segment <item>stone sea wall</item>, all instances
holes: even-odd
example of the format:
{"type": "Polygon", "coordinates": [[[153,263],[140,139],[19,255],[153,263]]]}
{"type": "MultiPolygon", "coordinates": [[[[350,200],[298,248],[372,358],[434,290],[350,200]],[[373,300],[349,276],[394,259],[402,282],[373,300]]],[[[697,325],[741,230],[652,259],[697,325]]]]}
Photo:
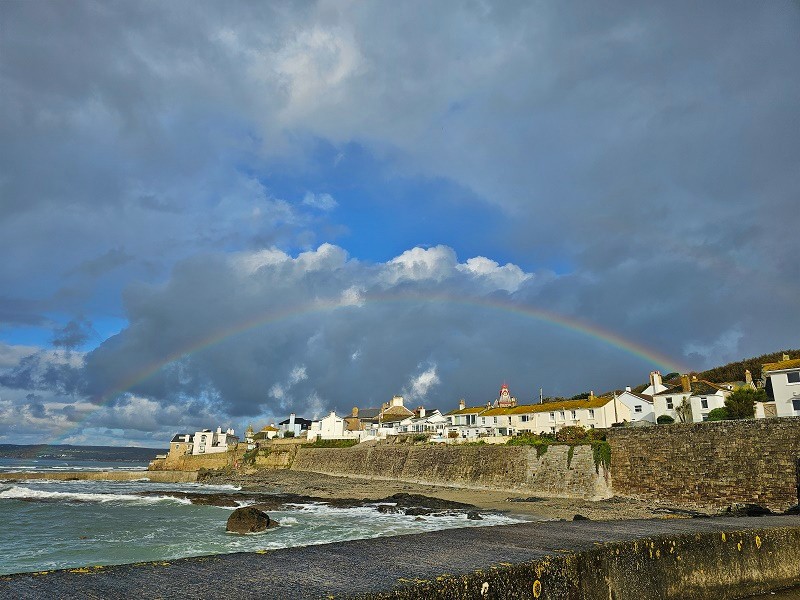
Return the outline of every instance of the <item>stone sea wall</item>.
{"type": "Polygon", "coordinates": [[[57,472],[47,471],[16,473],[0,473],[0,479],[8,481],[13,480],[34,480],[38,479],[59,480],[89,480],[132,481],[146,478],[152,482],[165,483],[176,483],[193,482],[197,480],[198,471],[183,471],[173,470],[163,471],[159,470],[137,471],[83,471],[73,472],[61,471],[57,472]]]}
{"type": "Polygon", "coordinates": [[[175,456],[169,455],[164,459],[157,459],[151,462],[150,470],[198,471],[202,469],[217,470],[227,468],[234,468],[240,463],[247,448],[243,446],[233,450],[226,452],[202,454],[198,455],[189,455],[175,456]]]}
{"type": "Polygon", "coordinates": [[[800,418],[773,418],[764,420],[728,421],[670,425],[653,428],[628,428],[610,431],[608,437],[612,452],[612,467],[615,495],[706,508],[720,508],[735,503],[754,503],[776,510],[783,510],[798,503],[800,451],[800,418]]]}
{"type": "Polygon", "coordinates": [[[300,447],[291,464],[290,469],[332,475],[391,480],[479,489],[497,489],[543,496],[597,499],[611,497],[610,478],[601,465],[596,468],[591,446],[577,446],[571,452],[567,446],[552,446],[539,457],[535,448],[522,446],[402,446],[362,444],[354,447],[336,449],[300,447]]]}

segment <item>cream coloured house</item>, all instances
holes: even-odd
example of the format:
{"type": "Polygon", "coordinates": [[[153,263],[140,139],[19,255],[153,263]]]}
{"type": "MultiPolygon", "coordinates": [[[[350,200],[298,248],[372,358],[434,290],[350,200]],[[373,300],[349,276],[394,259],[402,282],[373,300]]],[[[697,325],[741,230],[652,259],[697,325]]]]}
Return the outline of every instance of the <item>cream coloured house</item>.
{"type": "Polygon", "coordinates": [[[757,406],[757,417],[774,416],[781,417],[800,416],[800,358],[790,359],[789,355],[784,355],[783,360],[778,362],[762,365],[762,377],[764,381],[764,386],[771,399],[769,403],[757,403],[764,406],[757,406]],[[758,414],[759,407],[762,414],[758,414]]]}

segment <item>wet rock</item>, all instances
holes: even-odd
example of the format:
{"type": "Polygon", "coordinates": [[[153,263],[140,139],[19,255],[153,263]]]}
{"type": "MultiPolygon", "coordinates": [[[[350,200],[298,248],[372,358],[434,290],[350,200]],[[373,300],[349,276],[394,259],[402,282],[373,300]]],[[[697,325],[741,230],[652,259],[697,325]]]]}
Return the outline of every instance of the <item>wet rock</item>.
{"type": "Polygon", "coordinates": [[[479,513],[478,511],[469,511],[467,514],[467,518],[470,520],[483,520],[483,518],[479,513]]]}
{"type": "Polygon", "coordinates": [[[434,509],[430,508],[422,507],[410,507],[405,509],[405,514],[409,516],[425,516],[430,515],[434,513],[434,509]]]}
{"type": "Polygon", "coordinates": [[[228,519],[226,526],[226,531],[228,531],[242,534],[262,531],[270,527],[272,521],[266,513],[251,506],[235,509],[228,519]]]}
{"type": "Polygon", "coordinates": [[[575,521],[586,521],[591,520],[590,518],[580,514],[575,514],[572,520],[575,521]]]}
{"type": "Polygon", "coordinates": [[[518,497],[509,497],[506,501],[513,502],[539,502],[544,500],[544,498],[536,497],[516,498],[518,497]]]}
{"type": "Polygon", "coordinates": [[[402,512],[402,510],[396,506],[384,504],[380,504],[382,505],[377,506],[377,512],[384,514],[397,514],[402,512]]]}
{"type": "Polygon", "coordinates": [[[402,493],[398,493],[378,501],[381,502],[394,503],[402,507],[422,507],[434,509],[461,509],[475,508],[475,505],[416,494],[402,493]]]}
{"type": "Polygon", "coordinates": [[[797,504],[793,506],[786,510],[784,514],[789,515],[796,515],[800,514],[800,504],[797,504]]]}
{"type": "Polygon", "coordinates": [[[757,504],[749,503],[734,503],[726,509],[725,514],[732,516],[746,516],[750,517],[761,516],[765,516],[773,514],[772,511],[757,504]]]}

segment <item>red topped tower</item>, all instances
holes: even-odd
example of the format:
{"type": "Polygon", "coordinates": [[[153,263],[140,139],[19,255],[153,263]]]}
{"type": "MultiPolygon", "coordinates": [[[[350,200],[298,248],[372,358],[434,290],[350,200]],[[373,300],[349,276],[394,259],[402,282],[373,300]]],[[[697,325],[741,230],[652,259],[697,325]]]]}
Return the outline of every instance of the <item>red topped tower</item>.
{"type": "Polygon", "coordinates": [[[503,383],[500,389],[500,395],[496,402],[497,406],[507,408],[516,406],[517,402],[515,398],[511,396],[508,385],[505,383],[503,383]]]}

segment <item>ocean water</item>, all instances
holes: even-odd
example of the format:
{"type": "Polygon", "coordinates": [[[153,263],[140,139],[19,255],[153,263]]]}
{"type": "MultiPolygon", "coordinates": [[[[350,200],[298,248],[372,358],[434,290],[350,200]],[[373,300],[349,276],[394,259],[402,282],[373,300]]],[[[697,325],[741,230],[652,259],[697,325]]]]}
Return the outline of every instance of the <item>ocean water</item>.
{"type": "Polygon", "coordinates": [[[519,522],[515,517],[486,514],[481,521],[467,520],[466,515],[417,517],[379,513],[375,505],[346,509],[333,508],[320,504],[298,504],[268,514],[281,525],[258,534],[242,535],[225,533],[225,524],[233,508],[194,505],[170,494],[179,491],[209,492],[236,490],[234,486],[219,486],[190,483],[176,484],[151,483],[145,480],[120,482],[112,481],[3,480],[0,472],[0,510],[4,524],[4,544],[0,545],[0,574],[171,559],[200,555],[271,549],[401,534],[410,534],[446,528],[495,525],[519,522]],[[141,491],[158,491],[156,496],[139,496],[141,491]]]}
{"type": "Polygon", "coordinates": [[[0,476],[4,473],[63,471],[110,471],[114,470],[137,471],[147,471],[148,463],[121,461],[106,461],[42,459],[30,458],[16,458],[0,457],[0,476]]]}

